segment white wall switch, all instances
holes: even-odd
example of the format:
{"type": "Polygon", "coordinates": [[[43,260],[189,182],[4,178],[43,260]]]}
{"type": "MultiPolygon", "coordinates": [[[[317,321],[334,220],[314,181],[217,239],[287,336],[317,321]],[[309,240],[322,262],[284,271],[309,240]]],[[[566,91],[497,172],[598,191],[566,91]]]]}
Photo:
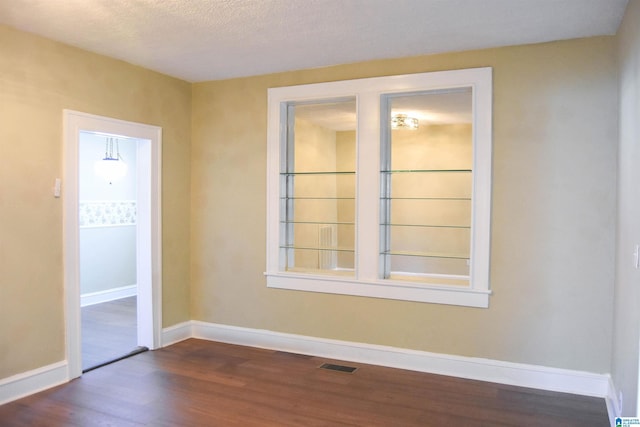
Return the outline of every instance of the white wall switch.
{"type": "Polygon", "coordinates": [[[54,197],[59,198],[61,195],[61,180],[60,178],[56,178],[53,190],[54,197]]]}

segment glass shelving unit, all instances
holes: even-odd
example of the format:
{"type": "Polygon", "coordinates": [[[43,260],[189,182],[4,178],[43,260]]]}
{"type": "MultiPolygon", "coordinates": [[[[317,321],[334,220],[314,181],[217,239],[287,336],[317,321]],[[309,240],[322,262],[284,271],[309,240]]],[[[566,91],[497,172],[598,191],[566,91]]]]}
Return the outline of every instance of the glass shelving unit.
{"type": "Polygon", "coordinates": [[[285,271],[295,272],[346,275],[353,275],[355,228],[355,171],[303,171],[301,172],[282,172],[280,175],[282,182],[281,188],[286,189],[285,193],[280,197],[281,209],[281,242],[280,246],[281,258],[285,260],[285,271]]]}

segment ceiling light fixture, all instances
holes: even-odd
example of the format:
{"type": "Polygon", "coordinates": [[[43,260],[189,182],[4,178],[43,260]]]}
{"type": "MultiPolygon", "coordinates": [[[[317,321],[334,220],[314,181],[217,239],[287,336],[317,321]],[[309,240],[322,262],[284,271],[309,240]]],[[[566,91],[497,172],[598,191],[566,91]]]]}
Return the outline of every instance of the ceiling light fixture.
{"type": "Polygon", "coordinates": [[[101,160],[96,161],[94,165],[94,170],[96,175],[106,180],[110,184],[123,178],[127,172],[127,166],[119,152],[119,143],[118,139],[115,139],[116,152],[115,157],[113,152],[114,138],[106,138],[105,157],[101,160]]]}
{"type": "Polygon", "coordinates": [[[391,129],[405,129],[414,130],[418,129],[419,123],[418,119],[413,117],[409,117],[408,115],[404,114],[396,114],[392,116],[391,123],[391,129]]]}

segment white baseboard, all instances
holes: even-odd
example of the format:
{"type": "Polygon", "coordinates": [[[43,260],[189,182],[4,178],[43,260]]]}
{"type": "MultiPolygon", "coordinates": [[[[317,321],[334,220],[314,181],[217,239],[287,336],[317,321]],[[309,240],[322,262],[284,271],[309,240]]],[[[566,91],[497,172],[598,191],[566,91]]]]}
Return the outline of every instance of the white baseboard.
{"type": "Polygon", "coordinates": [[[615,394],[609,375],[485,359],[442,354],[399,348],[319,338],[195,321],[191,321],[165,329],[163,342],[174,343],[190,337],[255,347],[377,365],[497,383],[553,391],[605,398],[615,394]]]}
{"type": "Polygon", "coordinates": [[[83,307],[129,297],[137,295],[137,284],[126,286],[96,292],[83,294],[80,296],[81,302],[81,307],[83,307]]]}
{"type": "Polygon", "coordinates": [[[607,409],[611,423],[611,425],[614,425],[614,419],[622,415],[622,401],[620,400],[620,396],[611,377],[609,379],[609,383],[608,392],[605,398],[607,409]]]}
{"type": "MultiPolygon", "coordinates": [[[[604,398],[611,419],[621,413],[621,403],[610,375],[484,359],[442,354],[384,346],[319,338],[195,321],[189,321],[163,329],[162,339],[163,347],[192,337],[202,339],[328,358],[397,368],[504,384],[604,398]]],[[[69,376],[67,360],[0,380],[0,405],[43,390],[68,382],[69,376]]]]}
{"type": "Polygon", "coordinates": [[[66,361],[62,361],[33,370],[19,374],[0,380],[0,405],[10,402],[64,383],[69,382],[68,369],[68,365],[66,361]]]}
{"type": "Polygon", "coordinates": [[[193,337],[192,326],[192,321],[188,321],[166,328],[164,328],[162,332],[162,347],[168,346],[184,340],[193,337]]]}

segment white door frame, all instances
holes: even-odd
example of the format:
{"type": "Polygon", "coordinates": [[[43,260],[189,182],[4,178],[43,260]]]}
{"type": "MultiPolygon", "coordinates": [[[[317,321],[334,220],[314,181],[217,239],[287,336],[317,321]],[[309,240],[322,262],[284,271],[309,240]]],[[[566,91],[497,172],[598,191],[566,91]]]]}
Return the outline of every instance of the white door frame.
{"type": "Polygon", "coordinates": [[[153,349],[161,347],[162,319],[162,307],[161,190],[161,127],[119,120],[65,109],[63,113],[64,140],[63,185],[64,282],[65,286],[66,354],[70,379],[79,377],[82,373],[81,346],[81,326],[79,260],[79,195],[78,156],[81,131],[95,132],[126,136],[141,140],[138,144],[137,171],[137,209],[138,213],[137,234],[137,263],[138,307],[143,308],[138,310],[138,345],[153,349]]]}

